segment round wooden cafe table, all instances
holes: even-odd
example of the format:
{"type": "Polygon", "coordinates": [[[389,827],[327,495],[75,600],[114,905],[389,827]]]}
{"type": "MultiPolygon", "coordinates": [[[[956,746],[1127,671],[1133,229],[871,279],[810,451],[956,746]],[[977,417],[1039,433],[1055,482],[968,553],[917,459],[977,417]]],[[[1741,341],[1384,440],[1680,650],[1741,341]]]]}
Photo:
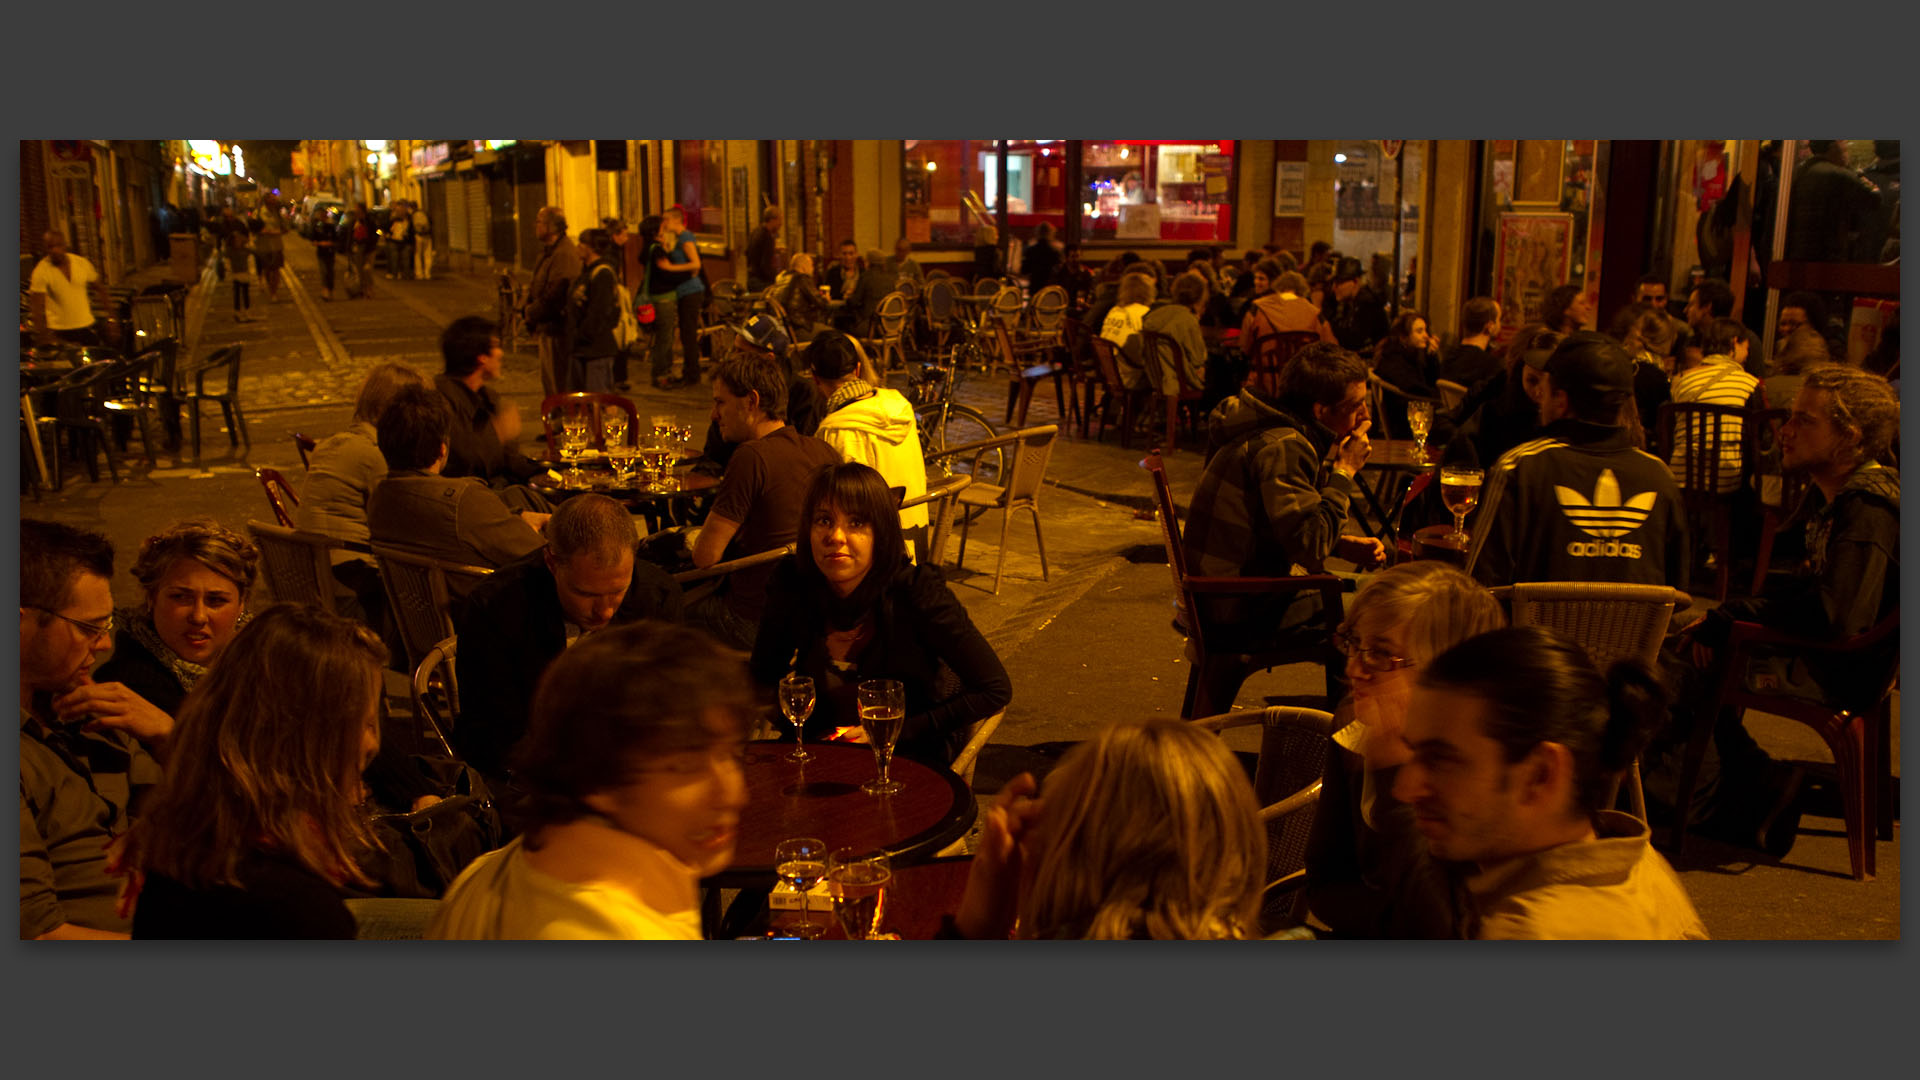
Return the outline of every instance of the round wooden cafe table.
{"type": "Polygon", "coordinates": [[[1468,545],[1452,538],[1454,527],[1450,522],[1423,527],[1413,532],[1411,546],[1413,559],[1445,561],[1458,568],[1465,568],[1468,545]]]}
{"type": "MultiPolygon", "coordinates": [[[[958,912],[974,859],[970,856],[940,859],[909,866],[895,866],[886,890],[880,922],[881,931],[898,935],[903,940],[932,940],[938,933],[943,917],[958,912]]],[[[824,928],[823,940],[845,940],[845,935],[828,902],[809,910],[808,919],[816,928],[824,928]]],[[[777,935],[792,934],[802,919],[799,910],[770,911],[765,929],[777,935]]]]}
{"type": "Polygon", "coordinates": [[[830,850],[842,847],[885,851],[899,864],[925,859],[965,834],[973,822],[977,808],[970,788],[952,771],[896,756],[889,765],[890,776],[904,785],[903,791],[889,796],[871,796],[859,787],[878,775],[873,753],[867,745],[826,742],[806,745],[814,760],[796,764],[785,757],[794,744],[760,741],[749,743],[744,768],[749,800],[741,815],[734,863],[703,883],[712,888],[772,888],[777,882],[773,851],[784,839],[818,837],[830,850]]]}

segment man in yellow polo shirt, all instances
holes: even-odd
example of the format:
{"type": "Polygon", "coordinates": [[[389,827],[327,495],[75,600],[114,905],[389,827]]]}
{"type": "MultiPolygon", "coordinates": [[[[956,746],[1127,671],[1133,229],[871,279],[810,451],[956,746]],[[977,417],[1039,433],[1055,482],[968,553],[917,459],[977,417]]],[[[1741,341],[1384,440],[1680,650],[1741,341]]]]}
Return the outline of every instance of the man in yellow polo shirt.
{"type": "Polygon", "coordinates": [[[104,307],[104,286],[98,271],[87,258],[68,252],[65,235],[56,229],[44,233],[45,256],[30,272],[30,290],[34,321],[42,342],[50,344],[55,339],[83,346],[101,345],[95,326],[92,300],[97,297],[104,307]]]}

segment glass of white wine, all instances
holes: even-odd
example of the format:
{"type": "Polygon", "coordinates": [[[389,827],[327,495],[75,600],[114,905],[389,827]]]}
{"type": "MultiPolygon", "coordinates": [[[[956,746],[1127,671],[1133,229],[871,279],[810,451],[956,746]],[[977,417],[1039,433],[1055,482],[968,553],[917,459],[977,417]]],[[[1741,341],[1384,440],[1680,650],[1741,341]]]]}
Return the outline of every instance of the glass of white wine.
{"type": "Polygon", "coordinates": [[[1415,445],[1415,453],[1418,461],[1425,462],[1426,442],[1431,429],[1433,417],[1433,403],[1429,401],[1409,401],[1407,405],[1407,420],[1415,445]]]}
{"type": "Polygon", "coordinates": [[[1477,504],[1484,477],[1483,471],[1450,467],[1442,470],[1441,479],[1441,491],[1443,504],[1456,516],[1455,529],[1446,539],[1462,546],[1470,541],[1470,537],[1464,528],[1464,518],[1477,504]]]}
{"type": "Polygon", "coordinates": [[[854,848],[839,848],[828,855],[826,877],[833,910],[848,940],[872,940],[880,933],[891,876],[890,861],[884,852],[864,852],[854,848]]]}
{"type": "Polygon", "coordinates": [[[785,718],[795,729],[796,747],[786,755],[788,761],[804,763],[815,757],[804,749],[804,726],[810,717],[815,703],[815,683],[810,677],[791,672],[780,681],[778,689],[780,710],[785,718]]]}
{"type": "Polygon", "coordinates": [[[561,442],[560,451],[562,459],[568,463],[567,482],[572,486],[579,486],[584,477],[578,467],[578,461],[590,442],[588,419],[584,414],[570,413],[563,416],[561,426],[561,442]]]}
{"type": "Polygon", "coordinates": [[[877,779],[862,785],[862,790],[873,795],[890,795],[903,790],[903,784],[889,778],[889,766],[904,723],[904,686],[899,680],[875,679],[860,682],[857,687],[857,705],[860,722],[875,755],[878,771],[877,779]]]}
{"type": "Polygon", "coordinates": [[[801,906],[801,922],[794,932],[803,939],[814,939],[821,935],[822,929],[811,923],[808,908],[809,891],[826,875],[827,846],[818,838],[796,838],[781,842],[775,849],[776,873],[780,880],[798,890],[801,906]]]}

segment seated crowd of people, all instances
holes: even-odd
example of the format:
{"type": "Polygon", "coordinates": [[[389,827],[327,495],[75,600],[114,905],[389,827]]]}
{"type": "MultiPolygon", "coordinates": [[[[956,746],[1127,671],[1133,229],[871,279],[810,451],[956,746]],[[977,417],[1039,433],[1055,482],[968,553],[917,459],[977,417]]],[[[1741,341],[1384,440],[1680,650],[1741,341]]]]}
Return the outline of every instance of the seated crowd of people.
{"type": "MultiPolygon", "coordinates": [[[[98,533],[30,518],[22,523],[22,937],[354,937],[389,916],[434,938],[703,938],[701,882],[731,864],[747,797],[742,754],[784,675],[810,675],[820,702],[800,736],[859,741],[854,686],[876,676],[905,683],[900,755],[943,766],[1014,693],[1005,667],[936,568],[913,563],[907,541],[926,511],[899,506],[928,487],[912,410],[847,334],[823,324],[799,357],[740,356],[713,370],[710,449],[725,471],[688,556],[699,569],[792,545],[793,552],[689,601],[620,502],[591,493],[553,503],[526,482],[542,468],[519,451],[520,417],[493,389],[503,357],[493,324],[470,316],[446,328],[438,377],[386,363],[368,375],[347,429],[318,445],[296,521],[301,528],[491,570],[452,606],[463,708],[451,742],[503,808],[501,839],[428,898],[395,893],[373,813],[426,809],[445,797],[382,742],[383,668],[403,664],[372,556],[353,547],[336,553],[337,614],[285,603],[250,609],[260,555],[250,540],[211,520],[184,521],[146,539],[133,565],[142,603],[113,607],[113,547],[98,533]]],[[[1237,653],[1340,628],[1324,641],[1337,721],[1307,856],[1304,905],[1323,936],[1371,938],[1702,938],[1707,932],[1645,821],[1615,808],[1622,777],[1639,761],[1655,818],[1672,816],[1683,756],[1700,724],[1716,725],[1690,820],[1780,856],[1799,831],[1801,772],[1770,759],[1734,716],[1705,716],[1735,619],[1832,642],[1862,633],[1898,609],[1898,399],[1886,376],[1830,360],[1795,328],[1770,362],[1705,282],[1676,319],[1650,278],[1612,336],[1594,332],[1586,296],[1562,289],[1499,353],[1500,305],[1473,298],[1445,350],[1415,311],[1388,320],[1380,281],[1320,243],[1302,266],[1288,252],[1253,252],[1235,275],[1204,250],[1171,282],[1158,263],[1122,256],[1099,278],[1043,235],[1024,263],[1069,291],[1075,316],[1110,343],[1129,389],[1148,388],[1142,332],[1175,341],[1188,383],[1207,387],[1207,451],[1182,538],[1192,574],[1279,578],[1341,560],[1369,573],[1345,612],[1321,613],[1314,593],[1219,598],[1198,614],[1237,653]],[[1776,470],[1806,477],[1803,567],[1760,596],[1728,602],[1672,632],[1657,669],[1633,660],[1599,668],[1576,642],[1541,628],[1510,626],[1490,587],[1533,580],[1687,585],[1701,550],[1656,428],[1664,401],[1781,407],[1776,470]],[[1462,568],[1413,560],[1356,528],[1374,421],[1371,379],[1417,401],[1457,383],[1462,401],[1433,415],[1440,460],[1488,473],[1462,568]],[[1310,339],[1281,364],[1254,367],[1222,342],[1280,334],[1310,339]]],[[[941,931],[954,938],[1239,938],[1298,935],[1264,918],[1269,841],[1247,770],[1217,735],[1185,721],[1116,718],[1039,780],[1021,774],[985,810],[966,889],[941,931]]],[[[1855,708],[1885,656],[1780,653],[1750,661],[1749,683],[1855,708]]],[[[893,260],[846,245],[825,278],[833,295],[864,303],[912,262],[905,242],[893,260]]],[[[822,324],[808,262],[798,257],[774,281],[791,316],[822,324]]],[[[1249,672],[1230,663],[1203,671],[1201,701],[1230,705],[1249,672]]],[[[669,220],[652,232],[664,273],[682,230],[669,220]]],[[[642,289],[670,310],[671,278],[642,289]]]]}

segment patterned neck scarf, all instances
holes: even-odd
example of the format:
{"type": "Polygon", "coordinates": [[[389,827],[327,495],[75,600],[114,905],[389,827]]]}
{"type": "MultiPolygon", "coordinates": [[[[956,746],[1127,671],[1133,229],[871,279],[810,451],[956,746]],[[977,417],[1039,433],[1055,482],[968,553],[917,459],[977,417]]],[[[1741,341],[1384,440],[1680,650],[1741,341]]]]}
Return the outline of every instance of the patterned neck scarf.
{"type": "Polygon", "coordinates": [[[873,387],[862,379],[855,377],[835,390],[826,403],[826,412],[830,413],[853,401],[872,395],[875,391],[873,387]]]}
{"type": "MultiPolygon", "coordinates": [[[[206,666],[185,660],[162,642],[150,614],[142,614],[129,610],[116,616],[116,621],[125,626],[137,642],[161,661],[181,684],[183,690],[190,691],[195,683],[207,670],[206,666]]],[[[251,612],[243,611],[233,627],[235,633],[252,618],[251,612]]]]}

